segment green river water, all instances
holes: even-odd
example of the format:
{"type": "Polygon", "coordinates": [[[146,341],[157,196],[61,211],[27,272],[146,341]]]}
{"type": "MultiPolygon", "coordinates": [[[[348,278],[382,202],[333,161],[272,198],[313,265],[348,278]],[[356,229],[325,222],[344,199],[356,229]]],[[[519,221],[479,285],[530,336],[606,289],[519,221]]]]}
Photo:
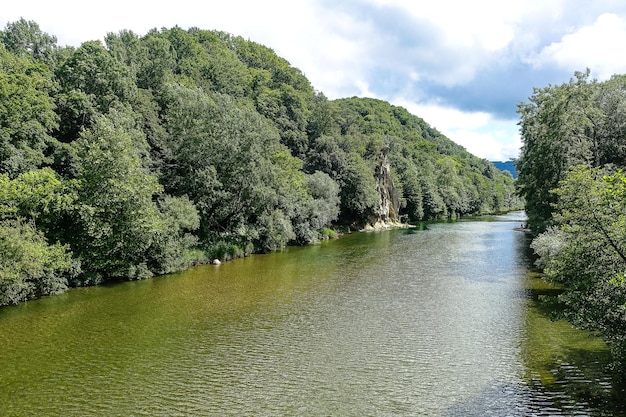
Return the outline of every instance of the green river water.
{"type": "Polygon", "coordinates": [[[624,403],[605,369],[609,356],[603,342],[562,322],[551,322],[545,307],[535,301],[538,294],[553,291],[532,271],[527,236],[513,229],[523,221],[522,213],[430,225],[422,229],[353,234],[314,246],[289,248],[280,252],[195,268],[183,273],[136,282],[72,290],[68,293],[0,310],[0,416],[501,416],[624,415],[624,403]]]}

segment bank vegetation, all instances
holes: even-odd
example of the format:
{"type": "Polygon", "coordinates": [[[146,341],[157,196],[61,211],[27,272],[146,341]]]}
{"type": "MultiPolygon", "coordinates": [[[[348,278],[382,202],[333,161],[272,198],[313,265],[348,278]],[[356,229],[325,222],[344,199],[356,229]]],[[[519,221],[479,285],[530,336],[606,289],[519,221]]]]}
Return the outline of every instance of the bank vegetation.
{"type": "Polygon", "coordinates": [[[624,380],[626,372],[626,172],[626,76],[616,75],[603,82],[592,79],[588,71],[576,73],[569,82],[536,89],[527,103],[520,104],[519,109],[523,149],[517,165],[519,173],[518,184],[521,195],[525,198],[530,227],[536,236],[532,245],[539,257],[538,264],[545,272],[545,277],[563,286],[565,290],[556,300],[564,317],[579,327],[603,336],[612,349],[617,375],[624,380]]]}

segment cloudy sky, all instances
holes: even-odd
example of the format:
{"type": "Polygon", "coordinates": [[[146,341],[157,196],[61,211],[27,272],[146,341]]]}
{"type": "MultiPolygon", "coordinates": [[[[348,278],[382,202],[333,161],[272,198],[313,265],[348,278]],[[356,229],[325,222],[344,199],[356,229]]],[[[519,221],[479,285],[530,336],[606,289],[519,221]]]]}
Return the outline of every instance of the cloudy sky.
{"type": "Polygon", "coordinates": [[[516,111],[517,103],[528,100],[533,88],[567,82],[575,72],[590,68],[594,77],[603,80],[616,73],[626,73],[626,2],[619,0],[535,0],[512,1],[492,0],[207,0],[146,1],[142,0],[108,0],[104,3],[69,0],[22,0],[4,3],[0,12],[0,28],[21,18],[36,21],[45,32],[57,36],[59,45],[79,45],[84,41],[104,38],[105,33],[128,29],[142,35],[152,28],[193,27],[225,31],[268,46],[304,72],[315,88],[330,98],[358,96],[379,98],[406,108],[478,156],[492,160],[504,160],[517,157],[520,147],[516,111]]]}

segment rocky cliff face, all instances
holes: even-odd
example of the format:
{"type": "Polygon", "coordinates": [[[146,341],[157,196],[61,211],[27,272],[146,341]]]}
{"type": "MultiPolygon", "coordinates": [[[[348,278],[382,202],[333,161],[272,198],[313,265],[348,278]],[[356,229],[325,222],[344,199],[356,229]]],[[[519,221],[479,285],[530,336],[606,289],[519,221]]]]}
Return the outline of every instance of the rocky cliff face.
{"type": "Polygon", "coordinates": [[[374,225],[398,223],[400,221],[399,216],[400,203],[398,191],[395,186],[391,172],[390,163],[388,157],[388,148],[384,147],[379,158],[379,163],[375,170],[375,176],[377,183],[376,187],[379,195],[379,201],[370,219],[370,223],[374,225]]]}

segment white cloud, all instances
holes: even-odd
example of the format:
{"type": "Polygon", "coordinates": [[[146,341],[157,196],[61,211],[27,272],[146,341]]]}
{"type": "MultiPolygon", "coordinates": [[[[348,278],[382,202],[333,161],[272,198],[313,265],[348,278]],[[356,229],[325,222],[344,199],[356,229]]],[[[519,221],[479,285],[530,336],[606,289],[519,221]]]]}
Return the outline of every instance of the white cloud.
{"type": "Polygon", "coordinates": [[[483,133],[476,131],[458,129],[460,130],[453,130],[448,133],[453,140],[464,147],[471,153],[482,158],[492,161],[506,161],[512,158],[518,158],[521,145],[521,141],[518,135],[512,135],[506,130],[495,130],[483,133]]]}
{"type": "Polygon", "coordinates": [[[626,44],[626,21],[616,14],[606,13],[598,17],[592,25],[583,27],[572,33],[563,36],[561,40],[546,47],[533,59],[533,63],[538,66],[550,65],[554,63],[571,71],[582,70],[588,67],[599,79],[607,79],[613,74],[626,72],[626,61],[623,56],[622,50],[626,44]]]}
{"type": "Polygon", "coordinates": [[[483,112],[464,112],[457,109],[442,106],[436,103],[415,103],[403,98],[393,99],[393,104],[406,108],[409,112],[422,118],[430,125],[452,140],[464,147],[471,153],[482,158],[494,161],[505,161],[509,159],[518,157],[521,143],[517,126],[515,120],[495,120],[490,114],[483,112]]]}
{"type": "Polygon", "coordinates": [[[440,29],[445,39],[445,43],[452,48],[475,48],[493,52],[506,48],[514,40],[518,26],[528,18],[533,18],[539,15],[548,16],[558,16],[564,6],[562,0],[554,0],[547,2],[543,0],[527,0],[523,2],[504,2],[500,0],[494,0],[454,1],[448,0],[428,2],[416,2],[412,0],[371,0],[372,3],[382,7],[397,7],[418,18],[428,20],[440,29]]]}
{"type": "Polygon", "coordinates": [[[393,100],[394,104],[404,107],[412,113],[422,118],[426,121],[433,127],[443,132],[447,130],[456,129],[477,129],[486,126],[492,117],[487,113],[481,112],[463,112],[459,110],[442,106],[436,103],[414,103],[402,98],[393,100]]]}
{"type": "MultiPolygon", "coordinates": [[[[448,87],[454,87],[471,83],[480,72],[517,59],[517,54],[527,56],[538,45],[542,45],[541,34],[545,27],[554,27],[553,22],[561,17],[566,7],[571,6],[573,0],[526,0],[522,2],[504,2],[500,0],[445,0],[429,2],[417,2],[413,0],[365,0],[375,6],[381,13],[395,9],[401,15],[414,20],[413,27],[429,28],[429,32],[432,37],[429,44],[412,50],[404,44],[398,45],[390,44],[381,46],[383,50],[392,50],[394,55],[389,65],[409,67],[406,73],[416,72],[421,80],[427,80],[448,87]]],[[[405,40],[404,36],[412,36],[405,29],[405,33],[400,33],[399,38],[405,40]]],[[[377,49],[371,49],[369,53],[378,53],[377,49]]]]}
{"type": "MultiPolygon", "coordinates": [[[[284,27],[277,23],[278,29],[270,36],[263,34],[258,41],[274,48],[279,55],[286,58],[295,66],[302,70],[315,88],[322,91],[330,98],[339,98],[348,95],[359,95],[363,88],[366,77],[366,69],[373,64],[371,40],[376,37],[371,26],[366,22],[360,22],[342,12],[333,10],[323,10],[310,6],[308,14],[304,12],[302,19],[294,19],[290,16],[282,16],[286,20],[291,19],[293,27],[284,27]]],[[[303,14],[301,9],[297,14],[303,14]]]]}

